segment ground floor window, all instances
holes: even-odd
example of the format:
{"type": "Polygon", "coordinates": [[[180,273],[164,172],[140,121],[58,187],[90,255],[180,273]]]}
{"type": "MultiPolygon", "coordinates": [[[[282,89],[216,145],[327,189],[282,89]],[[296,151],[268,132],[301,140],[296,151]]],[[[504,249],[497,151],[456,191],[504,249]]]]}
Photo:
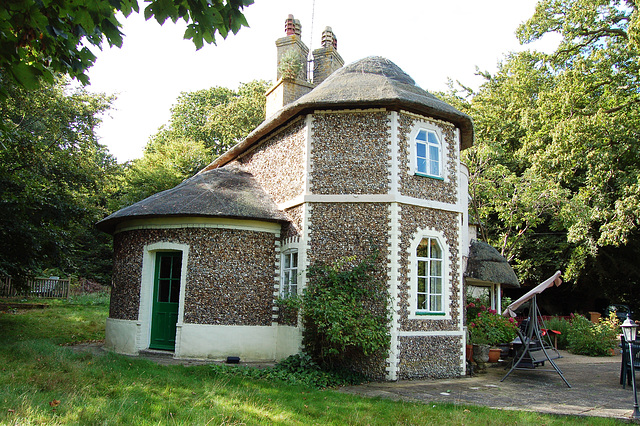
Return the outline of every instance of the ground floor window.
{"type": "Polygon", "coordinates": [[[417,290],[416,294],[417,302],[417,313],[444,313],[443,301],[444,297],[443,274],[443,250],[437,238],[429,237],[421,240],[416,250],[417,270],[417,290]]]}
{"type": "Polygon", "coordinates": [[[298,250],[288,250],[282,254],[282,258],[281,263],[282,267],[281,284],[281,293],[282,297],[288,297],[297,295],[298,285],[297,279],[298,277],[298,250]]]}

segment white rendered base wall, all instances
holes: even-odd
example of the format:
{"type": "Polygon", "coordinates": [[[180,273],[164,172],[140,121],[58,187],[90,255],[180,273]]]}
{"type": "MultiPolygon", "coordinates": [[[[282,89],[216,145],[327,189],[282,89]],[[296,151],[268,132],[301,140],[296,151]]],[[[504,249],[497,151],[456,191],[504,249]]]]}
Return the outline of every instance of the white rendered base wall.
{"type": "Polygon", "coordinates": [[[139,324],[137,321],[123,320],[107,318],[105,329],[105,348],[122,354],[133,355],[137,355],[140,348],[138,348],[139,324]]]}
{"type": "MultiPolygon", "coordinates": [[[[242,362],[271,362],[283,359],[300,351],[302,337],[300,328],[288,326],[234,326],[177,324],[175,358],[196,359],[224,360],[229,356],[239,356],[242,362]]],[[[138,344],[139,340],[140,327],[137,321],[131,321],[107,319],[105,347],[118,353],[129,354],[138,354],[139,350],[149,349],[144,345],[138,344]]]]}

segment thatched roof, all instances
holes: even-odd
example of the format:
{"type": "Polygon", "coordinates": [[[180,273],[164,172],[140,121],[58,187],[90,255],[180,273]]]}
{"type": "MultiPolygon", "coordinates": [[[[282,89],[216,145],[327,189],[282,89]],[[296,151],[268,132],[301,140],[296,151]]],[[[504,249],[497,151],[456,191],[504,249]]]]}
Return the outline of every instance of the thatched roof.
{"type": "Polygon", "coordinates": [[[519,282],[512,268],[504,257],[493,247],[483,241],[473,240],[470,246],[470,251],[465,276],[469,281],[476,280],[485,282],[498,283],[505,287],[520,288],[519,282]]]}
{"type": "Polygon", "coordinates": [[[229,165],[225,167],[200,173],[171,189],[156,194],[112,214],[95,225],[104,232],[113,233],[117,224],[127,220],[134,219],[162,217],[219,217],[284,222],[288,220],[251,174],[234,165],[229,165]]]}
{"type": "Polygon", "coordinates": [[[294,102],[287,105],[260,125],[241,142],[211,163],[205,170],[219,167],[231,161],[260,141],[263,137],[299,114],[320,109],[338,109],[384,107],[393,110],[402,109],[451,122],[461,129],[461,150],[473,145],[473,128],[471,118],[417,86],[413,79],[392,62],[382,57],[368,57],[338,69],[314,89],[294,102]]]}

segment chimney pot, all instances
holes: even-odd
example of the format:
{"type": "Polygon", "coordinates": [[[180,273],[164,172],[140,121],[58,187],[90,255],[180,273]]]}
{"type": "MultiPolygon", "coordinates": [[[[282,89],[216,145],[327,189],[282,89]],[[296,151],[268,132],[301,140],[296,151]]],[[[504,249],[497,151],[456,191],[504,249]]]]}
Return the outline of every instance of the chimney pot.
{"type": "Polygon", "coordinates": [[[295,24],[294,16],[291,14],[289,14],[287,19],[285,21],[285,32],[287,36],[294,35],[296,31],[295,30],[296,25],[295,24]]]}

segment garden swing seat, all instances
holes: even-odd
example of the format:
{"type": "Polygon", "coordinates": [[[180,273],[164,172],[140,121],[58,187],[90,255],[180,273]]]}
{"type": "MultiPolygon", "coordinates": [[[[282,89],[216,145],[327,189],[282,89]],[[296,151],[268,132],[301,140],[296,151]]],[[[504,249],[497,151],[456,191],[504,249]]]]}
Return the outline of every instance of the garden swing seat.
{"type": "Polygon", "coordinates": [[[503,313],[504,316],[510,315],[515,318],[515,310],[526,302],[530,302],[528,318],[524,320],[518,330],[518,336],[514,342],[515,355],[511,361],[510,368],[506,375],[500,380],[503,381],[515,370],[520,369],[529,369],[544,366],[547,361],[559,375],[567,386],[571,389],[571,386],[565,378],[560,369],[553,360],[561,357],[560,353],[552,345],[548,334],[541,331],[545,329],[543,320],[537,304],[537,295],[552,285],[560,285],[561,282],[559,270],[553,276],[530,291],[507,307],[503,313]],[[548,341],[543,338],[546,337],[548,341]]]}

